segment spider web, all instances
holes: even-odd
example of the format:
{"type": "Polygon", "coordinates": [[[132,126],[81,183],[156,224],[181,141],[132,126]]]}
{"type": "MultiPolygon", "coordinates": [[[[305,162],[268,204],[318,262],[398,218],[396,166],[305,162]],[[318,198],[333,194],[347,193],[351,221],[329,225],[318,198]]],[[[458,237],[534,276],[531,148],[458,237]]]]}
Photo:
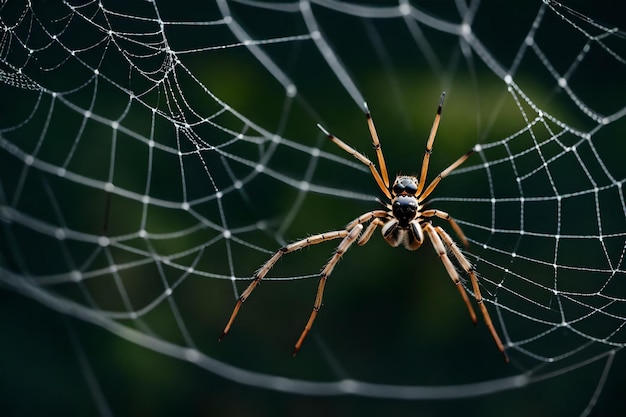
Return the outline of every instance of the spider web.
{"type": "MultiPolygon", "coordinates": [[[[53,4],[0,1],[0,281],[3,285],[5,361],[15,353],[12,376],[27,375],[44,385],[46,372],[31,370],[38,361],[72,365],[88,388],[66,381],[65,391],[88,392],[84,403],[73,397],[69,408],[109,415],[121,411],[125,389],[140,389],[150,414],[207,407],[200,399],[211,393],[211,405],[227,409],[224,400],[245,385],[267,389],[291,412],[297,409],[287,393],[306,394],[310,406],[316,396],[354,395],[381,400],[375,406],[388,411],[390,399],[467,399],[425,406],[465,412],[470,398],[477,414],[510,412],[541,389],[537,407],[557,413],[586,415],[617,398],[618,355],[626,342],[624,163],[626,38],[617,6],[579,8],[550,1],[511,6],[477,2],[381,3],[364,5],[324,0],[279,3],[219,0],[213,3],[75,1],[53,4]],[[368,101],[392,175],[417,173],[440,92],[448,93],[431,161],[430,179],[471,147],[476,153],[441,183],[427,205],[450,212],[471,241],[464,253],[477,269],[486,302],[512,362],[503,364],[483,323],[473,329],[441,263],[428,243],[416,253],[390,248],[377,233],[366,246],[351,248],[329,279],[323,308],[297,360],[288,355],[311,309],[319,271],[336,245],[330,242],[285,256],[244,305],[231,333],[220,345],[216,341],[238,296],[258,268],[282,245],[308,235],[342,228],[356,216],[378,207],[378,191],[368,169],[334,146],[314,127],[318,123],[373,159],[362,103],[368,101]],[[182,393],[154,398],[177,378],[182,393]],[[564,406],[559,400],[564,386],[581,393],[564,406]],[[70,342],[50,343],[45,353],[26,348],[57,337],[70,342]],[[124,369],[111,376],[111,362],[124,369]]],[[[13,407],[25,407],[30,386],[12,381],[13,407]]],[[[47,399],[54,402],[63,395],[42,384],[47,399]]],[[[393,411],[415,410],[414,403],[404,402],[393,411]]]]}

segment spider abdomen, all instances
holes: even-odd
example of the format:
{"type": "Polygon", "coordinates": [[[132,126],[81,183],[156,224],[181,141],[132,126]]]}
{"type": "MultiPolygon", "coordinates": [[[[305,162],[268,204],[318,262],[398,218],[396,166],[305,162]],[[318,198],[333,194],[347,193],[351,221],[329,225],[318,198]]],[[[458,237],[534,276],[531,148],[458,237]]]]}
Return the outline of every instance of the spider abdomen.
{"type": "Polygon", "coordinates": [[[414,196],[406,195],[400,195],[395,197],[392,206],[392,211],[393,215],[398,221],[398,227],[405,229],[409,227],[409,223],[416,218],[418,212],[419,206],[418,200],[414,196]]]}

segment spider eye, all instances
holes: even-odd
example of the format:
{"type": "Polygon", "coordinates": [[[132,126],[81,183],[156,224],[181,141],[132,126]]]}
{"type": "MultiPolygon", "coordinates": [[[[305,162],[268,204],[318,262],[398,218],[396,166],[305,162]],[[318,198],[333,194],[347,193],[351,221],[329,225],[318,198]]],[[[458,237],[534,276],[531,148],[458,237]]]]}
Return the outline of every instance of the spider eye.
{"type": "Polygon", "coordinates": [[[417,191],[417,184],[413,181],[407,181],[407,182],[404,187],[405,191],[409,194],[414,195],[417,191]]]}
{"type": "Polygon", "coordinates": [[[393,186],[392,191],[397,195],[405,193],[410,195],[414,195],[417,191],[417,182],[410,178],[404,178],[397,181],[393,186]]]}
{"type": "Polygon", "coordinates": [[[402,184],[398,182],[397,182],[393,185],[393,189],[392,189],[395,194],[400,194],[404,191],[405,187],[404,184],[402,184]]]}

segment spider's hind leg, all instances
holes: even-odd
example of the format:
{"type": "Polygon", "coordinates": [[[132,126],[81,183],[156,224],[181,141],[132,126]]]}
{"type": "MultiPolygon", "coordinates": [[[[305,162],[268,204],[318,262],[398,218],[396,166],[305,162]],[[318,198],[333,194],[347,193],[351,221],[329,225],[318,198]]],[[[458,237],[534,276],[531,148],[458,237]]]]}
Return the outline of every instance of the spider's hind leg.
{"type": "Polygon", "coordinates": [[[312,311],[303,331],[296,343],[292,355],[296,356],[302,345],[304,340],[310,331],[322,304],[323,294],[326,282],[339,260],[361,233],[363,229],[363,225],[359,223],[355,225],[348,235],[342,240],[331,258],[325,266],[320,274],[320,279],[318,284],[318,288],[314,304],[312,311]]]}
{"type": "Polygon", "coordinates": [[[283,255],[302,249],[309,246],[340,238],[345,238],[352,233],[347,230],[337,230],[339,231],[328,232],[315,235],[287,245],[278,250],[255,274],[252,281],[239,297],[236,303],[232,313],[218,341],[221,341],[229,332],[239,311],[244,303],[261,281],[283,255]]]}
{"type": "MultiPolygon", "coordinates": [[[[477,318],[474,310],[471,304],[467,293],[462,285],[457,271],[455,267],[448,256],[446,247],[443,242],[439,232],[430,222],[425,222],[423,226],[435,250],[439,256],[448,274],[456,286],[463,300],[470,315],[471,320],[475,325],[477,322],[477,318]]],[[[449,248],[451,240],[446,240],[446,245],[447,243],[449,248]]]]}
{"type": "MultiPolygon", "coordinates": [[[[502,354],[505,362],[509,363],[509,359],[502,342],[493,324],[492,320],[486,307],[482,296],[474,267],[464,255],[450,236],[444,229],[438,226],[434,227],[430,226],[431,233],[429,235],[435,244],[433,238],[436,240],[440,237],[439,242],[444,241],[464,271],[470,278],[475,298],[483,317],[485,323],[498,349],[502,354]]],[[[449,259],[446,260],[442,257],[444,265],[448,264],[452,265],[449,259]]],[[[472,320],[476,323],[475,314],[472,320]]],[[[459,290],[464,288],[458,284],[459,290]]],[[[465,303],[469,305],[467,299],[465,303]]],[[[444,258],[448,258],[446,254],[444,258]]],[[[473,314],[473,309],[471,313],[473,314]]]]}

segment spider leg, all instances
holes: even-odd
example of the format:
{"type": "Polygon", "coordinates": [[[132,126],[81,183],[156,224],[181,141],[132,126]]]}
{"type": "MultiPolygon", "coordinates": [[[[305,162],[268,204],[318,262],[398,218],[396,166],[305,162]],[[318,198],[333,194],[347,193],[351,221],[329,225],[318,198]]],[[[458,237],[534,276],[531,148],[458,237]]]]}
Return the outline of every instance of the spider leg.
{"type": "Polygon", "coordinates": [[[450,249],[462,268],[469,276],[471,281],[474,294],[476,301],[479,306],[485,322],[496,344],[498,349],[503,355],[505,362],[509,363],[509,358],[505,351],[504,347],[498,334],[493,324],[490,316],[487,310],[479,288],[478,281],[474,268],[463,254],[450,236],[445,230],[438,226],[435,227],[431,226],[450,249]]]}
{"type": "Polygon", "coordinates": [[[293,352],[293,356],[296,356],[301,347],[304,340],[308,334],[321,307],[325,285],[328,278],[341,257],[349,248],[359,235],[363,229],[363,224],[356,224],[352,230],[347,234],[338,246],[334,254],[325,266],[320,274],[320,279],[318,284],[318,288],[313,308],[310,316],[306,324],[304,329],[296,343],[293,352]]]}
{"type": "MultiPolygon", "coordinates": [[[[391,194],[388,188],[388,177],[387,180],[387,184],[377,169],[373,162],[372,162],[365,156],[335,136],[330,133],[323,127],[319,124],[316,125],[328,138],[342,149],[354,157],[369,168],[377,184],[389,200],[392,198],[391,194]]],[[[385,168],[385,178],[386,176],[386,166],[385,168]]],[[[382,150],[381,155],[382,158],[382,150]]]]}
{"type": "Polygon", "coordinates": [[[365,110],[366,110],[365,114],[367,121],[368,126],[372,140],[374,148],[376,152],[383,180],[387,189],[389,186],[389,179],[385,161],[381,146],[370,111],[366,103],[364,103],[365,110]]]}
{"type": "Polygon", "coordinates": [[[382,226],[386,223],[385,222],[379,218],[377,218],[370,222],[370,223],[360,237],[357,242],[358,245],[361,246],[365,245],[370,239],[377,227],[382,226]]]}
{"type": "Polygon", "coordinates": [[[351,230],[355,225],[370,222],[368,226],[357,241],[357,244],[361,246],[365,245],[369,240],[378,226],[382,226],[384,223],[380,218],[385,218],[386,220],[390,216],[388,212],[383,210],[375,210],[364,214],[360,216],[347,225],[346,228],[347,230],[351,230]]]}
{"type": "Polygon", "coordinates": [[[471,320],[475,325],[477,322],[477,317],[471,304],[467,293],[461,283],[457,271],[448,256],[446,248],[437,232],[430,222],[424,222],[422,225],[423,230],[426,232],[435,250],[439,256],[444,266],[450,277],[456,286],[464,301],[470,315],[471,320]]]}
{"type": "Polygon", "coordinates": [[[439,103],[436,115],[435,116],[426,147],[422,163],[422,166],[420,176],[418,183],[418,188],[416,194],[419,195],[423,190],[428,170],[429,162],[432,151],[434,141],[438,128],[440,120],[445,97],[445,92],[442,92],[439,103]]]}
{"type": "Polygon", "coordinates": [[[296,251],[306,247],[339,238],[345,238],[352,233],[348,230],[340,230],[331,232],[323,233],[309,237],[287,245],[278,250],[255,274],[252,281],[240,296],[236,303],[230,318],[218,340],[221,341],[229,331],[242,305],[265,276],[282,256],[288,253],[296,251]]]}
{"type": "Polygon", "coordinates": [[[427,210],[421,213],[422,217],[432,217],[434,216],[445,220],[449,222],[456,233],[461,240],[464,246],[467,247],[470,245],[465,235],[460,227],[452,217],[446,212],[436,209],[431,209],[427,210]]]}
{"type": "Polygon", "coordinates": [[[365,245],[370,239],[374,232],[377,227],[384,225],[384,223],[380,218],[376,218],[370,223],[357,242],[358,245],[361,246],[365,245]]]}
{"type": "Polygon", "coordinates": [[[374,218],[387,218],[390,216],[388,212],[383,210],[373,210],[362,215],[358,217],[351,222],[346,226],[346,230],[351,230],[355,225],[367,223],[369,221],[374,218]]]}
{"type": "Polygon", "coordinates": [[[422,195],[418,193],[419,197],[418,200],[420,203],[428,197],[434,190],[441,180],[451,173],[455,169],[467,160],[474,151],[472,149],[458,159],[447,168],[437,175],[423,192],[422,195]]]}

